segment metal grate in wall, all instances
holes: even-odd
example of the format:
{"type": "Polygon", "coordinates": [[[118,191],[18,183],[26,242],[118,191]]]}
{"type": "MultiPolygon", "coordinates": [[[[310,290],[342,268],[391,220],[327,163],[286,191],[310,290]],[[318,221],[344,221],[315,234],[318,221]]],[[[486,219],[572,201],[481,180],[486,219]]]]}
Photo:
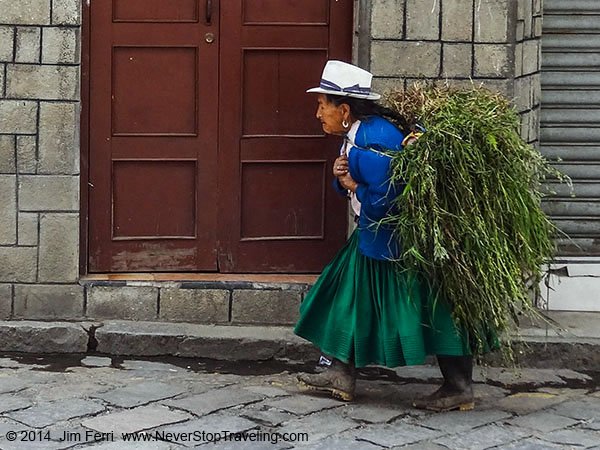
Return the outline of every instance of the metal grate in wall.
{"type": "Polygon", "coordinates": [[[541,152],[551,159],[561,159],[554,165],[573,179],[573,196],[567,186],[550,182],[550,188],[557,194],[545,201],[545,208],[561,229],[569,235],[571,239],[559,239],[560,256],[600,256],[600,0],[544,0],[542,48],[542,98],[541,121],[541,152]]]}

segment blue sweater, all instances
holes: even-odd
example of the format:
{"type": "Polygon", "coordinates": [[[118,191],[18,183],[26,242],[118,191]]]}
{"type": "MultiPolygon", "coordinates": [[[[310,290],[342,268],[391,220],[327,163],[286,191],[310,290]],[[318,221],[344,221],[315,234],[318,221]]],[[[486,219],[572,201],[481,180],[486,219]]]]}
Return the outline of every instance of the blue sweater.
{"type": "MultiPolygon", "coordinates": [[[[379,260],[387,260],[399,257],[400,248],[391,228],[377,224],[391,211],[393,199],[401,192],[404,186],[390,186],[390,157],[379,152],[401,151],[404,135],[397,127],[385,119],[377,116],[373,116],[362,121],[357,131],[354,145],[349,153],[349,173],[358,184],[356,195],[361,204],[361,212],[358,226],[359,238],[359,251],[365,256],[379,260]]],[[[347,191],[343,189],[336,178],[333,183],[337,191],[345,195],[347,191]]]]}

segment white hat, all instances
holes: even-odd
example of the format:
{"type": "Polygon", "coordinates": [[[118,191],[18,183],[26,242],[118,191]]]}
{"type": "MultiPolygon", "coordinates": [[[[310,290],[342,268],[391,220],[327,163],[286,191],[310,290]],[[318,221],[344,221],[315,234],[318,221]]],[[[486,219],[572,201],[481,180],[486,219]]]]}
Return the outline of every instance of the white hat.
{"type": "Polygon", "coordinates": [[[336,60],[329,60],[326,64],[323,71],[319,87],[309,89],[305,92],[314,93],[319,93],[373,100],[380,99],[380,95],[371,91],[372,73],[351,64],[336,60]]]}

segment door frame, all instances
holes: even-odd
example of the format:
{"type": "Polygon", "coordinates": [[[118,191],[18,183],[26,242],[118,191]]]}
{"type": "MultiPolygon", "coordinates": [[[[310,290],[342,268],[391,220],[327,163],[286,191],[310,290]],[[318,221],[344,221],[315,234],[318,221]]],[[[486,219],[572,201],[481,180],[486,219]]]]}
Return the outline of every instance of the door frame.
{"type": "Polygon", "coordinates": [[[90,144],[89,136],[90,124],[90,52],[91,30],[91,5],[89,1],[80,0],[81,16],[81,54],[80,93],[81,97],[80,116],[80,236],[79,269],[82,276],[88,275],[89,271],[89,179],[90,144]]]}

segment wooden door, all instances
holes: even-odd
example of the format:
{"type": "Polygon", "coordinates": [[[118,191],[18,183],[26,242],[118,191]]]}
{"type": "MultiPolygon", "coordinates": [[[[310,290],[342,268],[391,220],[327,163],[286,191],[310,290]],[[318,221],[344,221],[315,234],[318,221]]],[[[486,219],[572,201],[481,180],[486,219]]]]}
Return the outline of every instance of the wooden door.
{"type": "Polygon", "coordinates": [[[206,42],[207,32],[218,36],[218,5],[214,4],[211,16],[200,0],[99,0],[91,2],[90,37],[90,156],[89,216],[90,224],[89,271],[212,271],[217,269],[216,238],[218,90],[218,44],[206,42]]]}
{"type": "Polygon", "coordinates": [[[331,163],[339,153],[340,139],[326,137],[315,117],[316,96],[304,93],[306,89],[317,85],[326,59],[349,59],[351,50],[352,0],[221,0],[221,54],[219,171],[220,175],[219,208],[219,267],[222,272],[318,272],[344,242],[346,234],[346,204],[331,188],[331,163]]]}
{"type": "Polygon", "coordinates": [[[331,189],[331,163],[338,154],[340,139],[325,136],[315,116],[316,97],[304,91],[317,84],[326,59],[350,59],[353,0],[97,0],[90,3],[90,41],[89,272],[181,271],[260,272],[319,272],[346,239],[346,202],[331,189]]]}

